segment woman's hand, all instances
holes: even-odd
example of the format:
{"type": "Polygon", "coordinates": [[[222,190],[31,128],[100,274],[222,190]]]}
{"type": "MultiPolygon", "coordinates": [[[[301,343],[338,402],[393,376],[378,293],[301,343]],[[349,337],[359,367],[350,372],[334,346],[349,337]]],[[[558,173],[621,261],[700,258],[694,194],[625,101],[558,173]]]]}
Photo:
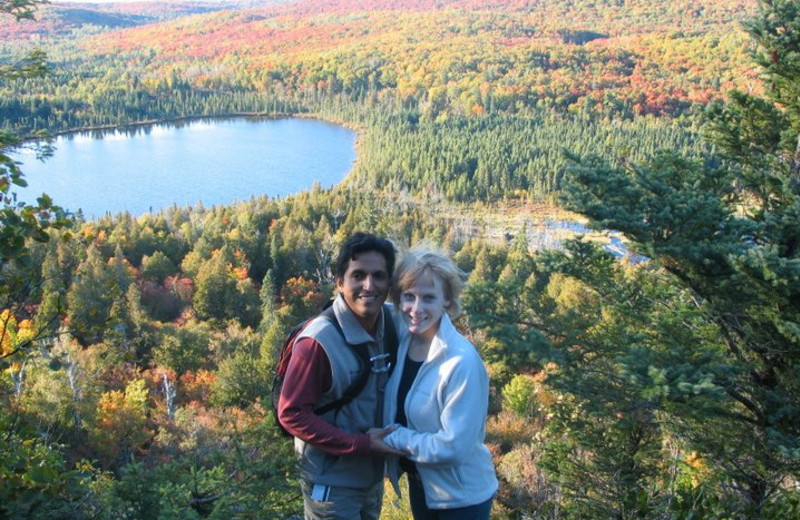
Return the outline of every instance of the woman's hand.
{"type": "Polygon", "coordinates": [[[407,454],[407,453],[393,448],[388,445],[382,440],[388,435],[397,429],[397,425],[392,425],[385,428],[370,428],[367,432],[370,437],[370,447],[373,452],[403,456],[407,454]]]}

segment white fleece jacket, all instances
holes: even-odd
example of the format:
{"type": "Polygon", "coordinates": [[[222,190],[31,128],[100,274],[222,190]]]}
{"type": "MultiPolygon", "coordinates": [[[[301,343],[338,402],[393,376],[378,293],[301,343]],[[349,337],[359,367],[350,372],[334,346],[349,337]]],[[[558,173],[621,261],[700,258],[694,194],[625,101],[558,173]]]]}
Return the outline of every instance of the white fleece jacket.
{"type": "MultiPolygon", "coordinates": [[[[448,316],[444,314],[428,355],[409,391],[405,403],[408,428],[400,427],[384,439],[390,447],[409,452],[408,458],[415,462],[422,480],[427,506],[432,509],[446,509],[464,507],[481,503],[492,497],[499,488],[490,453],[483,443],[488,409],[489,380],[485,367],[474,346],[456,330],[448,316]]],[[[391,423],[396,417],[397,393],[408,351],[411,335],[400,317],[395,315],[400,342],[396,367],[387,384],[384,405],[384,419],[391,423]]],[[[389,457],[387,461],[387,473],[398,495],[399,466],[397,457],[389,457]]]]}

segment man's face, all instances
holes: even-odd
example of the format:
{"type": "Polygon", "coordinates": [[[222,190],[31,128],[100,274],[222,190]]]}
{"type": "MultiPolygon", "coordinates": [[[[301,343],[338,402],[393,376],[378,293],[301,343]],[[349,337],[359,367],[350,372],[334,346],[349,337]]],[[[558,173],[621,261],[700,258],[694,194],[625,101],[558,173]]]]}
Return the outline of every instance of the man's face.
{"type": "Polygon", "coordinates": [[[385,259],[383,255],[376,251],[366,251],[355,255],[355,258],[351,259],[344,275],[338,282],[338,287],[351,311],[354,313],[365,330],[372,332],[377,321],[381,308],[388,294],[390,279],[385,259]]]}

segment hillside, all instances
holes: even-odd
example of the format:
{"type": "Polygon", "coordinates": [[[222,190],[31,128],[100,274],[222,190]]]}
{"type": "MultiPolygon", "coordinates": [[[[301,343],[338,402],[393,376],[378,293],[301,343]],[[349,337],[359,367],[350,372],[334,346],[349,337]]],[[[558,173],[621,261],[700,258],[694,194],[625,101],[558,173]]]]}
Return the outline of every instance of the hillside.
{"type": "MultiPolygon", "coordinates": [[[[6,20],[0,31],[0,38],[10,43],[34,40],[47,47],[66,41],[80,49],[65,56],[72,64],[106,61],[106,68],[124,67],[128,74],[135,74],[140,85],[154,87],[165,77],[183,79],[195,88],[216,90],[226,85],[256,91],[315,90],[329,93],[375,91],[401,99],[415,99],[428,111],[453,110],[470,115],[494,110],[513,111],[546,107],[628,117],[645,114],[678,115],[721,96],[732,87],[748,91],[759,90],[758,80],[745,53],[747,40],[739,23],[754,11],[754,0],[699,1],[641,0],[557,0],[545,2],[409,1],[365,1],[298,1],[260,7],[211,3],[54,4],[43,9],[38,21],[14,24],[6,20]]],[[[87,75],[93,90],[107,88],[87,75]]]]}
{"type": "Polygon", "coordinates": [[[91,28],[107,30],[119,29],[161,22],[188,15],[211,12],[231,8],[236,4],[232,2],[195,2],[178,0],[154,3],[145,1],[113,3],[100,3],[58,2],[42,6],[37,12],[36,19],[17,22],[10,18],[0,18],[0,38],[5,42],[23,42],[27,40],[39,41],[68,36],[84,28],[91,28]]]}
{"type": "MultiPolygon", "coordinates": [[[[456,326],[476,346],[490,375],[489,417],[484,430],[500,485],[492,509],[492,520],[681,519],[782,520],[800,515],[800,221],[799,3],[795,1],[742,1],[588,0],[302,1],[229,4],[46,5],[35,22],[4,23],[0,29],[0,454],[0,518],[99,520],[299,518],[302,507],[290,441],[280,435],[266,402],[277,351],[290,327],[318,311],[335,292],[330,263],[343,239],[362,229],[393,239],[400,250],[418,244],[446,249],[468,277],[456,326]],[[14,197],[25,176],[6,152],[31,135],[223,115],[321,118],[358,129],[357,162],[343,184],[283,198],[258,195],[232,206],[169,208],[157,213],[109,215],[90,221],[64,213],[45,195],[29,206],[14,197]],[[568,210],[582,215],[590,228],[616,230],[636,257],[615,258],[596,243],[579,237],[535,251],[533,213],[557,220],[568,210]],[[727,92],[732,86],[764,97],[727,92]]],[[[408,502],[385,495],[383,520],[410,519],[408,502]]],[[[154,158],[143,152],[138,166],[149,169],[154,158]]],[[[0,0],[0,14],[8,14],[9,0],[0,0]]]]}
{"type": "MultiPolygon", "coordinates": [[[[47,51],[53,73],[42,80],[0,83],[0,124],[6,129],[25,134],[41,127],[56,132],[203,116],[248,114],[316,116],[360,129],[359,163],[351,178],[377,186],[399,186],[416,193],[439,190],[456,202],[495,201],[511,196],[542,200],[558,191],[565,167],[564,143],[577,153],[636,159],[659,149],[672,149],[691,157],[709,153],[698,137],[697,114],[713,100],[723,99],[730,88],[758,94],[762,87],[747,54],[748,40],[740,23],[755,9],[754,0],[678,2],[664,0],[519,2],[429,1],[304,1],[237,5],[211,12],[199,12],[206,4],[168,4],[163,20],[119,29],[87,23],[73,30],[44,32],[33,40],[19,36],[0,48],[0,59],[11,60],[35,44],[47,51]]],[[[153,17],[158,8],[142,3],[107,9],[83,5],[80,12],[95,8],[99,15],[153,17]]],[[[42,13],[65,27],[76,15],[55,4],[42,13]]]]}
{"type": "Polygon", "coordinates": [[[475,114],[490,109],[513,109],[519,105],[614,111],[625,105],[635,114],[677,114],[697,103],[704,104],[732,88],[751,90],[757,87],[756,77],[744,52],[746,40],[739,23],[753,12],[754,1],[674,1],[666,0],[600,1],[496,2],[376,1],[350,1],[299,2],[284,6],[225,11],[143,26],[93,38],[85,49],[99,56],[121,53],[135,60],[145,48],[155,53],[147,62],[148,74],[158,77],[175,70],[198,86],[210,87],[218,80],[242,82],[257,90],[278,86],[353,91],[361,89],[388,90],[401,98],[418,97],[435,106],[452,106],[475,114]]]}

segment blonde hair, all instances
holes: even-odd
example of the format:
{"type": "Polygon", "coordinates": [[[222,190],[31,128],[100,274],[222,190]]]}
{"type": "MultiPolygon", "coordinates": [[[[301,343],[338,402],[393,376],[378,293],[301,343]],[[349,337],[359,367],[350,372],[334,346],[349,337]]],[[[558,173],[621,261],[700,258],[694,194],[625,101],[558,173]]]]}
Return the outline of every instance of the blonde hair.
{"type": "Polygon", "coordinates": [[[415,248],[406,252],[395,270],[391,287],[391,297],[395,306],[399,308],[401,294],[427,273],[434,275],[442,281],[444,297],[451,303],[446,310],[453,319],[461,313],[462,307],[460,298],[466,275],[453,261],[449,256],[441,252],[429,249],[415,248]]]}

